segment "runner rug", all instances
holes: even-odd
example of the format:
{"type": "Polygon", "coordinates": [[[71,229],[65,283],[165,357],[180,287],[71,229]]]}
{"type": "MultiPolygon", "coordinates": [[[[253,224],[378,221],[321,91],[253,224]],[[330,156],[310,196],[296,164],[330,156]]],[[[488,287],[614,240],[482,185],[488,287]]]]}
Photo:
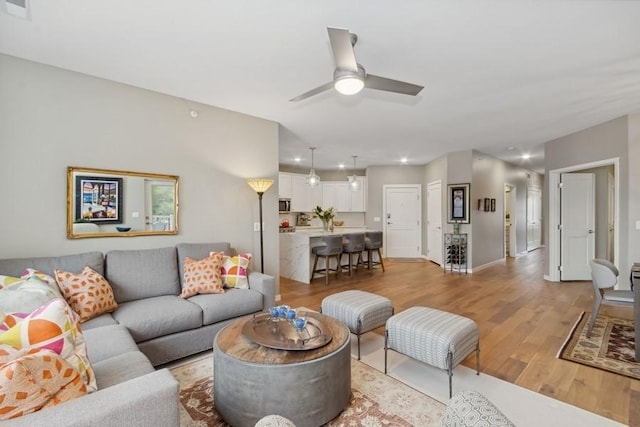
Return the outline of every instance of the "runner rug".
{"type": "Polygon", "coordinates": [[[583,312],[579,317],[558,355],[562,359],[597,368],[636,379],[640,379],[640,363],[635,361],[635,352],[634,321],[610,317],[601,314],[597,316],[590,339],[586,337],[590,313],[583,312]]]}
{"type": "MultiPolygon", "coordinates": [[[[338,417],[326,425],[334,427],[371,426],[440,426],[444,411],[445,405],[429,397],[361,362],[351,359],[352,388],[350,401],[347,407],[338,417]]],[[[181,419],[181,427],[220,426],[228,426],[215,410],[212,386],[213,382],[213,369],[212,356],[210,352],[194,360],[169,369],[180,383],[181,419]]]]}

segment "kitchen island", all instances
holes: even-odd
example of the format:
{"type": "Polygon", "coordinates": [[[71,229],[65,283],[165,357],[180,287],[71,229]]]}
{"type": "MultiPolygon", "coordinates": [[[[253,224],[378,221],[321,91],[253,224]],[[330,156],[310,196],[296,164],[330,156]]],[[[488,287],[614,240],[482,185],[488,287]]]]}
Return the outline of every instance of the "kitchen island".
{"type": "Polygon", "coordinates": [[[366,227],[335,227],[333,232],[329,231],[325,232],[322,228],[308,227],[298,227],[295,232],[289,233],[280,233],[280,276],[304,283],[309,284],[313,265],[314,257],[311,251],[314,247],[322,245],[321,239],[323,236],[338,235],[343,235],[349,233],[366,231],[366,227]]]}

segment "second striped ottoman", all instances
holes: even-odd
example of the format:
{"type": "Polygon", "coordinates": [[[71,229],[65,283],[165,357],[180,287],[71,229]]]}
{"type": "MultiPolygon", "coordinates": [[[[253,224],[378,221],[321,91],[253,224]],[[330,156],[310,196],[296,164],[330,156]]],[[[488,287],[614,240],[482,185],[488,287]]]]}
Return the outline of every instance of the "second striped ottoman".
{"type": "Polygon", "coordinates": [[[449,377],[449,398],[452,394],[452,381],[453,369],[472,352],[476,351],[476,364],[477,372],[479,376],[479,335],[476,323],[471,319],[451,313],[427,307],[412,307],[389,318],[386,323],[385,340],[385,375],[387,371],[387,350],[391,349],[422,362],[441,369],[447,370],[449,377]]]}
{"type": "Polygon", "coordinates": [[[357,290],[349,290],[326,296],[321,303],[321,313],[341,321],[357,336],[358,350],[358,360],[360,360],[360,335],[377,328],[385,325],[385,323],[393,314],[393,307],[391,301],[385,297],[371,293],[357,290]]]}

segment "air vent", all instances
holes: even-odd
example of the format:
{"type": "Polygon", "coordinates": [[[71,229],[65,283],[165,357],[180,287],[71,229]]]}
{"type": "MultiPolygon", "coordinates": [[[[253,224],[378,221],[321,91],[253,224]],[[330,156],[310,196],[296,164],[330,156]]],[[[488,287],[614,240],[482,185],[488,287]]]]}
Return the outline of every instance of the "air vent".
{"type": "Polygon", "coordinates": [[[7,14],[23,19],[30,20],[30,9],[29,0],[2,0],[3,9],[7,14]]]}

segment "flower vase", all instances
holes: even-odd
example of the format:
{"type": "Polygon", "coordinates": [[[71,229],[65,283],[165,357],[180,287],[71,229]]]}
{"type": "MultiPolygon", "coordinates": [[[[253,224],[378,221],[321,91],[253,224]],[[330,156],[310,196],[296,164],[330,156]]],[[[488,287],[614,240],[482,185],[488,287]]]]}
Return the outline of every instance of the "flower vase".
{"type": "Polygon", "coordinates": [[[323,227],[323,231],[326,232],[330,231],[329,230],[329,220],[322,220],[323,227]]]}

